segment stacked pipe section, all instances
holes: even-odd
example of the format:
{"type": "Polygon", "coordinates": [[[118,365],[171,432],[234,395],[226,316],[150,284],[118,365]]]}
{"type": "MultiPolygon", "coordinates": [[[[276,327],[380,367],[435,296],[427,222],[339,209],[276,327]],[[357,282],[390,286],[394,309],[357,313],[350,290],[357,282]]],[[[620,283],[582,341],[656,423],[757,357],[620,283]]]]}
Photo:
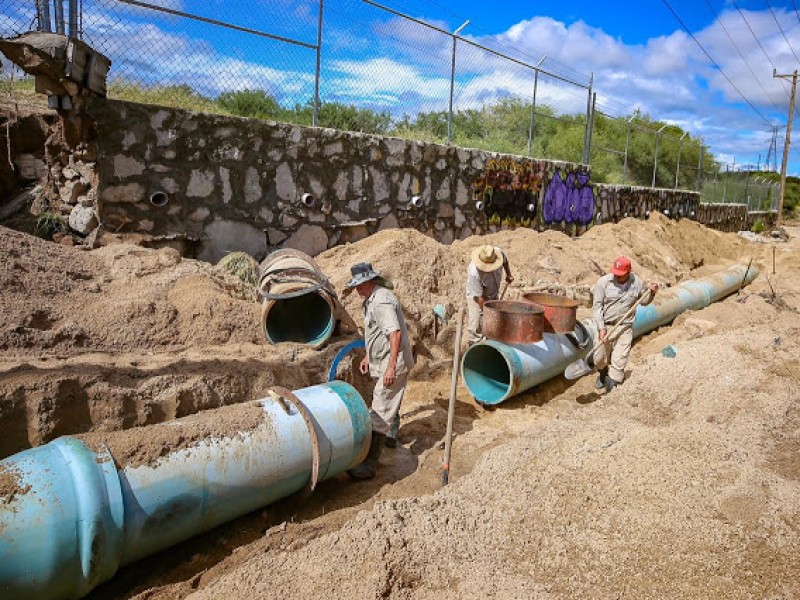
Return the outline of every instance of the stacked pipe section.
{"type": "Polygon", "coordinates": [[[114,575],[118,567],[140,559],[305,488],[311,490],[318,481],[330,478],[360,463],[366,455],[371,436],[369,411],[359,393],[350,385],[338,381],[294,391],[276,388],[263,400],[208,411],[171,422],[112,433],[67,436],[0,461],[0,596],[4,598],[79,598],[114,575]]]}
{"type": "Polygon", "coordinates": [[[328,279],[309,255],[294,249],[283,249],[271,253],[262,263],[262,273],[258,287],[263,298],[262,311],[262,328],[269,343],[293,342],[307,344],[315,348],[321,347],[332,335],[335,325],[335,315],[338,299],[328,279]]]}
{"type": "MultiPolygon", "coordinates": [[[[496,405],[532,387],[562,374],[569,364],[585,356],[596,343],[598,333],[594,322],[590,319],[576,324],[575,332],[568,334],[551,334],[544,332],[542,340],[534,343],[506,343],[495,340],[487,340],[472,346],[465,352],[461,366],[462,377],[468,390],[477,402],[486,405],[496,405]]],[[[652,304],[637,307],[633,328],[634,336],[639,337],[671,322],[684,311],[701,309],[733,293],[757,277],[759,271],[755,266],[735,265],[716,274],[696,280],[689,280],[659,293],[652,304]]]]}

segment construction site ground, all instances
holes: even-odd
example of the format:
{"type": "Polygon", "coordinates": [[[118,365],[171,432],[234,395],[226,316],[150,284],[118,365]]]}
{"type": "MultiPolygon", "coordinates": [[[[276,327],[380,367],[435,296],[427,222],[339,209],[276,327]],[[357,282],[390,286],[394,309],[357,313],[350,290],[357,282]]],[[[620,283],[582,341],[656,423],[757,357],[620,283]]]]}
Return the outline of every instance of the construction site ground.
{"type": "MultiPolygon", "coordinates": [[[[115,577],[92,592],[88,598],[433,598],[787,598],[800,596],[800,250],[800,229],[789,227],[789,242],[765,238],[759,243],[655,214],[649,220],[600,225],[576,240],[556,231],[511,230],[443,245],[413,230],[389,230],[324,253],[315,259],[341,292],[353,262],[368,260],[391,278],[410,325],[418,358],[404,402],[398,448],[383,450],[378,478],[364,483],[341,475],[322,483],[310,497],[292,496],[120,570],[115,577]],[[506,300],[535,290],[563,292],[582,301],[579,317],[588,317],[591,287],[619,253],[631,256],[637,274],[666,286],[752,260],[759,277],[739,293],[699,311],[687,313],[634,343],[626,384],[603,396],[589,376],[572,383],[559,377],[487,411],[474,402],[462,382],[458,390],[450,484],[442,489],[441,469],[455,327],[452,316],[464,300],[464,280],[470,251],[482,242],[500,245],[508,253],[515,278],[506,300]],[[433,306],[447,306],[450,321],[435,325],[433,306]],[[660,353],[670,343],[677,351],[673,358],[660,353]]],[[[323,382],[336,351],[355,337],[338,335],[321,351],[293,344],[265,345],[255,290],[214,265],[181,258],[177,252],[119,244],[88,250],[63,246],[0,227],[0,289],[0,458],[66,434],[128,431],[127,440],[157,454],[170,448],[147,448],[146,425],[263,397],[272,384],[294,389],[323,382]]],[[[359,300],[354,293],[342,301],[356,323],[361,324],[359,300]]],[[[368,396],[368,384],[355,382],[368,396]]]]}

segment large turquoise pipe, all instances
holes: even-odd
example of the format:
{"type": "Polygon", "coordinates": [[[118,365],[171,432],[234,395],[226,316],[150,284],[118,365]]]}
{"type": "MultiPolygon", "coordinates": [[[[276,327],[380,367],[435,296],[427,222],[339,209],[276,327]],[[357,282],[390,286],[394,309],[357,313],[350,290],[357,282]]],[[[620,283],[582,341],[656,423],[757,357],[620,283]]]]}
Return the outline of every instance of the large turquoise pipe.
{"type": "MultiPolygon", "coordinates": [[[[461,373],[466,386],[477,402],[486,405],[496,405],[532,387],[562,374],[569,364],[586,355],[595,342],[598,331],[590,319],[584,322],[583,332],[587,334],[586,344],[579,348],[564,334],[544,334],[542,341],[530,344],[508,344],[493,340],[488,340],[472,346],[464,354],[461,365],[461,373]]],[[[634,336],[638,337],[672,321],[684,311],[700,309],[736,291],[744,284],[749,283],[757,277],[758,269],[754,266],[736,265],[713,275],[695,280],[690,280],[660,292],[652,304],[637,308],[634,324],[634,336]]]]}
{"type": "MultiPolygon", "coordinates": [[[[267,397],[256,402],[213,410],[171,422],[107,435],[107,444],[88,443],[78,437],[65,436],[45,445],[16,454],[0,462],[0,598],[77,599],[113,576],[118,567],[156,552],[303,489],[312,477],[313,440],[302,414],[290,404],[267,397]],[[128,467],[113,455],[122,442],[113,436],[140,435],[144,445],[194,435],[206,429],[210,432],[180,449],[166,449],[161,456],[144,464],[127,458],[128,467]],[[237,429],[236,424],[246,420],[251,423],[237,429]]],[[[372,436],[368,409],[357,391],[346,383],[336,381],[293,392],[310,413],[319,445],[319,480],[327,479],[363,461],[372,436]]]]}

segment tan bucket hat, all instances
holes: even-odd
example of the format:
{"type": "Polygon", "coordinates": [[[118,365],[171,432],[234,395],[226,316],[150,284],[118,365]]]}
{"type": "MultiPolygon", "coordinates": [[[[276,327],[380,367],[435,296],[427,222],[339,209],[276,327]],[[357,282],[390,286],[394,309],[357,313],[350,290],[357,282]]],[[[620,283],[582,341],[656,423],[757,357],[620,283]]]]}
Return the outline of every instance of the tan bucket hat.
{"type": "Polygon", "coordinates": [[[497,251],[495,247],[491,245],[483,245],[473,250],[471,257],[472,263],[480,270],[486,272],[492,272],[502,267],[503,263],[503,255],[497,251]]]}

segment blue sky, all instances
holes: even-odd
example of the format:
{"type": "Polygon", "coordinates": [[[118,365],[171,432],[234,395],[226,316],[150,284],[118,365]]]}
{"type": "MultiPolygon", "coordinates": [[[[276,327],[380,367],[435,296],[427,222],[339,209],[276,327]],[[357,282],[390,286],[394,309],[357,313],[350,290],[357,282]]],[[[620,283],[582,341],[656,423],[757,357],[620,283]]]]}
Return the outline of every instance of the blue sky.
{"type": "MultiPolygon", "coordinates": [[[[544,58],[542,68],[585,86],[591,74],[601,112],[623,118],[638,109],[659,120],[679,125],[709,146],[715,155],[730,166],[763,164],[771,141],[771,126],[778,125],[778,168],[782,154],[790,85],[772,77],[773,67],[785,74],[797,69],[800,52],[800,16],[793,1],[761,0],[645,0],[638,2],[494,2],[427,0],[383,0],[387,6],[450,32],[469,19],[462,36],[530,64],[544,58]],[[676,17],[702,45],[702,50],[676,17]]],[[[315,51],[127,6],[115,0],[85,0],[85,27],[89,41],[99,44],[114,61],[113,74],[150,83],[186,83],[211,96],[230,89],[265,88],[286,104],[306,101],[313,91],[315,51]]],[[[387,110],[396,115],[448,108],[451,38],[409,22],[357,0],[325,0],[321,97],[387,110]]],[[[160,4],[315,45],[318,13],[318,0],[148,0],[160,4]]],[[[458,45],[455,108],[473,108],[507,95],[530,97],[533,71],[463,44],[458,45]]],[[[537,100],[564,112],[586,110],[586,89],[543,76],[539,83],[537,100]]],[[[0,0],[1,7],[12,6],[8,15],[0,15],[0,33],[30,17],[33,0],[0,0]]],[[[790,155],[789,174],[800,175],[800,146],[797,142],[790,155]]]]}

